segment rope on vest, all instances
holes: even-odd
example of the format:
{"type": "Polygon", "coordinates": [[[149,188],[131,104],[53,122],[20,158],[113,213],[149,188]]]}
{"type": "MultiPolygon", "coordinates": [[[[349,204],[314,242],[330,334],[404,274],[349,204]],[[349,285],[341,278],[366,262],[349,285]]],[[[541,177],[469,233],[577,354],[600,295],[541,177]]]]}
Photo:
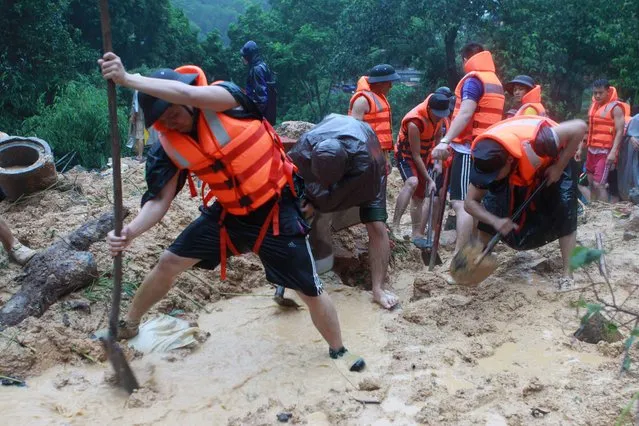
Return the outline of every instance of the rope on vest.
{"type": "Polygon", "coordinates": [[[191,199],[197,196],[197,192],[196,187],[194,182],[193,177],[190,171],[187,171],[187,180],[190,192],[191,199]]]}
{"type": "MultiPolygon", "coordinates": [[[[277,194],[274,198],[274,204],[261,227],[257,238],[251,250],[257,255],[271,225],[273,229],[273,236],[279,236],[280,226],[279,216],[280,210],[279,203],[281,199],[281,189],[277,186],[279,166],[282,165],[291,193],[296,196],[293,178],[295,167],[288,157],[285,153],[283,144],[271,124],[265,120],[261,121],[271,136],[274,142],[274,148],[279,151],[280,156],[273,156],[269,178],[269,182],[277,194]]],[[[226,210],[222,209],[219,223],[220,229],[220,247],[221,263],[220,261],[221,273],[220,275],[222,280],[226,280],[227,250],[227,246],[233,255],[239,255],[240,253],[234,245],[229,235],[224,222],[227,212],[226,210]]],[[[204,196],[204,184],[201,190],[205,207],[212,197],[214,192],[210,191],[204,196]]],[[[240,176],[228,177],[235,180],[241,181],[240,176]]],[[[235,185],[236,189],[241,185],[235,185]]]]}

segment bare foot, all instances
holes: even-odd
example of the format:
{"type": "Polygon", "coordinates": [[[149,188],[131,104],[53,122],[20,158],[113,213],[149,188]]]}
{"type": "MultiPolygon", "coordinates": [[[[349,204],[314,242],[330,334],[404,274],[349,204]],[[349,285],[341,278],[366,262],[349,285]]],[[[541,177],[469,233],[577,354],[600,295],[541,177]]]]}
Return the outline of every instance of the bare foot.
{"type": "Polygon", "coordinates": [[[373,297],[374,301],[384,308],[389,310],[394,308],[399,302],[397,296],[391,292],[383,290],[378,291],[373,291],[373,297]]]}

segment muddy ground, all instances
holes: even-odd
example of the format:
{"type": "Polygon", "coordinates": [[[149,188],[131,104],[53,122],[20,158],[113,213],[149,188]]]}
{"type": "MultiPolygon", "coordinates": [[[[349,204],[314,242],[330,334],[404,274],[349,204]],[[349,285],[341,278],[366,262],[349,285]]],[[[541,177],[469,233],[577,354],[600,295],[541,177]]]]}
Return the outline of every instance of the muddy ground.
{"type": "MultiPolygon", "coordinates": [[[[339,274],[331,272],[321,277],[337,306],[347,347],[365,357],[369,367],[361,374],[347,372],[327,357],[325,345],[312,326],[306,310],[288,311],[277,307],[270,299],[272,292],[255,255],[232,260],[226,282],[219,282],[219,272],[196,270],[182,276],[167,298],[149,314],[166,313],[194,320],[211,336],[195,349],[168,354],[141,356],[128,350],[134,370],[145,387],[128,399],[109,384],[110,368],[99,345],[88,338],[91,332],[106,326],[110,262],[104,242],[91,247],[102,275],[94,285],[53,305],[42,318],[32,318],[0,334],[0,374],[25,380],[27,387],[0,386],[1,417],[29,424],[191,424],[278,424],[277,414],[290,414],[289,424],[376,424],[611,425],[639,387],[637,350],[630,371],[620,378],[618,374],[623,354],[623,342],[587,344],[572,337],[585,310],[577,308],[579,299],[592,300],[592,290],[556,293],[560,265],[558,244],[519,254],[499,245],[496,253],[501,265],[494,275],[476,288],[447,285],[444,265],[431,274],[421,264],[419,251],[397,241],[389,281],[401,298],[401,308],[384,313],[373,304],[367,288],[365,230],[359,225],[337,235],[336,248],[343,260],[339,274]]],[[[78,189],[51,190],[15,203],[0,202],[0,213],[9,222],[20,240],[39,250],[88,219],[110,209],[111,175],[74,170],[64,177],[78,189]]],[[[603,203],[588,206],[577,233],[580,244],[594,247],[596,231],[604,234],[607,264],[617,299],[630,294],[639,274],[639,212],[635,209],[628,218],[603,203]]],[[[198,215],[197,204],[184,189],[162,223],[135,241],[125,260],[125,308],[144,275],[179,231],[198,215]]],[[[144,166],[125,159],[124,183],[125,204],[135,215],[144,186],[144,166]]],[[[17,290],[11,281],[21,270],[0,254],[0,305],[17,290]]],[[[395,170],[389,181],[389,213],[402,182],[395,170]]],[[[454,231],[448,231],[442,255],[446,267],[451,256],[454,231]]],[[[578,286],[588,286],[589,278],[583,272],[575,274],[578,286]]],[[[596,268],[590,267],[589,276],[600,281],[596,268]]],[[[411,224],[406,213],[402,227],[408,232],[411,224]]],[[[639,307],[636,293],[627,306],[639,307]]]]}

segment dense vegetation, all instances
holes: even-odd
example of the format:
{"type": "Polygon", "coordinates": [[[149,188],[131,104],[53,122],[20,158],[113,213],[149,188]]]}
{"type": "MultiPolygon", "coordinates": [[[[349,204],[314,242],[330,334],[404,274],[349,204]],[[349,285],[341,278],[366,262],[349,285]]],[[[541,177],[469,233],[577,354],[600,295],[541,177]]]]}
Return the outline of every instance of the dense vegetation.
{"type": "Polygon", "coordinates": [[[179,9],[183,10],[185,14],[199,30],[203,36],[216,29],[222,36],[225,42],[228,42],[227,33],[230,24],[234,23],[241,14],[252,4],[257,4],[268,8],[268,0],[258,0],[171,0],[172,4],[179,9]]]}
{"type": "MultiPolygon", "coordinates": [[[[395,122],[429,91],[444,83],[453,88],[460,76],[459,47],[468,40],[482,41],[494,52],[500,77],[504,80],[525,72],[543,83],[545,101],[554,117],[559,119],[583,114],[583,103],[589,99],[588,86],[593,79],[606,75],[618,88],[622,97],[633,101],[639,97],[639,2],[632,0],[612,0],[604,3],[591,0],[358,0],[270,0],[268,9],[251,2],[224,0],[111,0],[114,47],[129,69],[144,72],[157,67],[175,67],[184,63],[200,64],[211,78],[231,79],[243,86],[245,71],[237,51],[250,38],[261,44],[265,58],[278,75],[280,119],[318,120],[329,112],[346,112],[349,95],[331,88],[342,81],[352,82],[375,63],[386,62],[401,67],[413,67],[424,72],[421,86],[413,88],[398,86],[391,91],[395,122]],[[238,19],[228,27],[228,45],[217,30],[198,34],[198,27],[205,31],[226,26],[225,9],[237,11],[238,19]],[[174,5],[185,7],[190,20],[174,5]]],[[[100,167],[108,153],[105,147],[106,123],[106,94],[95,63],[101,49],[97,1],[72,0],[21,0],[4,4],[0,18],[0,130],[15,134],[37,134],[48,139],[59,157],[74,149],[86,167],[100,167]]],[[[121,117],[126,118],[131,95],[129,90],[120,90],[121,117]]]]}

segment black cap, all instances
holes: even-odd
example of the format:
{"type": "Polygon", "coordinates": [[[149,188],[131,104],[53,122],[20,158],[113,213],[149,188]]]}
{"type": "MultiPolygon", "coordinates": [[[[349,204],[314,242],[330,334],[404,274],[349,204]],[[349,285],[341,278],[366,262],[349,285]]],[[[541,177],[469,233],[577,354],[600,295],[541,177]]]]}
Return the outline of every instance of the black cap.
{"type": "Polygon", "coordinates": [[[505,89],[507,92],[512,93],[514,85],[517,84],[533,89],[535,87],[535,83],[532,77],[525,75],[518,75],[511,81],[505,84],[505,89]]]}
{"type": "Polygon", "coordinates": [[[390,65],[386,64],[380,64],[375,66],[369,71],[368,76],[368,82],[371,83],[389,82],[401,80],[401,77],[396,73],[394,68],[390,65]]]}
{"type": "Polygon", "coordinates": [[[470,175],[470,182],[474,185],[484,187],[496,180],[501,169],[506,165],[509,154],[503,146],[497,142],[491,139],[483,139],[478,141],[472,151],[473,164],[470,175]]]}
{"type": "Polygon", "coordinates": [[[434,115],[440,118],[444,118],[448,117],[450,113],[449,106],[449,99],[446,95],[439,93],[434,93],[429,97],[428,107],[434,115]]]}
{"type": "MultiPolygon", "coordinates": [[[[139,91],[138,96],[138,102],[143,111],[146,129],[150,128],[171,105],[171,103],[139,91]]],[[[159,69],[151,74],[149,77],[154,78],[169,80],[179,81],[189,85],[193,83],[198,76],[197,74],[182,74],[170,69],[159,69]]]]}
{"type": "Polygon", "coordinates": [[[454,96],[454,92],[448,87],[447,86],[443,86],[438,88],[437,88],[434,93],[440,93],[448,97],[449,98],[453,96],[454,96]]]}

